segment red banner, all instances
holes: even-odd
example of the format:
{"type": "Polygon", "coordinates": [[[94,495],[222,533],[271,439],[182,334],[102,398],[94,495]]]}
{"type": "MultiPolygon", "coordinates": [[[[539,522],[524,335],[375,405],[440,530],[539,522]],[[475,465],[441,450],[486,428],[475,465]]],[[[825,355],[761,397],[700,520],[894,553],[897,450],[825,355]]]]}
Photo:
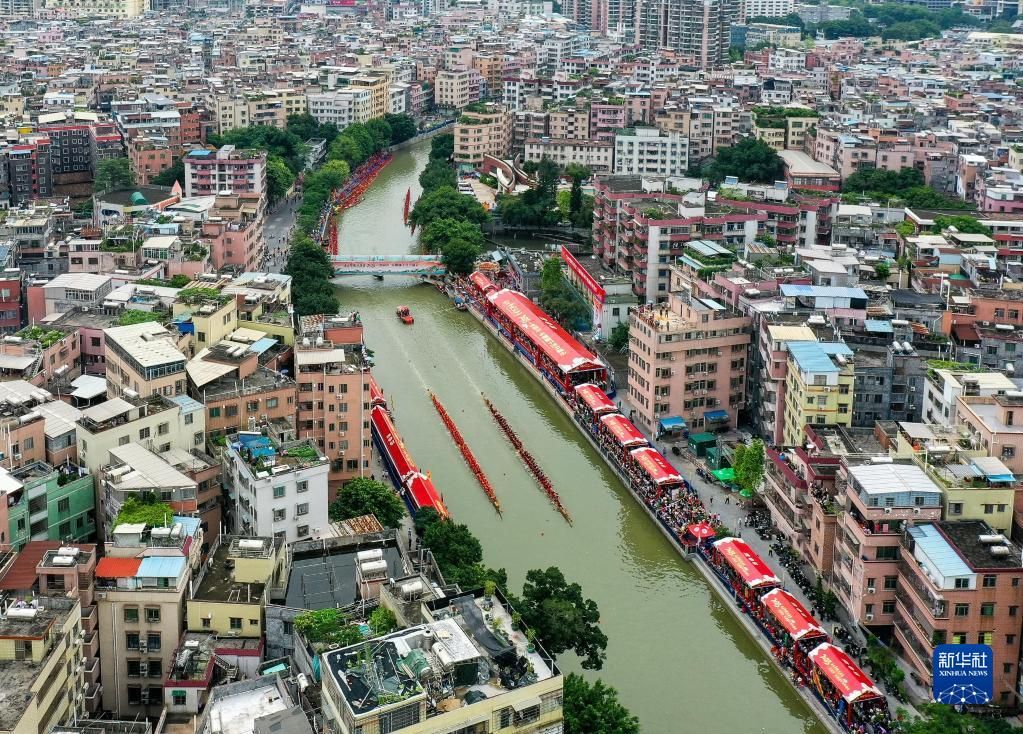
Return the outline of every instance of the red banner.
{"type": "Polygon", "coordinates": [[[590,274],[566,247],[562,244],[561,249],[561,258],[585,289],[590,293],[597,304],[602,306],[606,298],[606,292],[602,285],[590,274]]]}

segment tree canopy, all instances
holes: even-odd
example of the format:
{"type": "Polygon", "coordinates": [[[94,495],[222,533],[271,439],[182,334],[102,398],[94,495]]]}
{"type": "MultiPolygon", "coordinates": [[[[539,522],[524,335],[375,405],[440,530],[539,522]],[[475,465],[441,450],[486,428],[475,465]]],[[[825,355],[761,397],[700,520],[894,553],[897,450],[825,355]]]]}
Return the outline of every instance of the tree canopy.
{"type": "Polygon", "coordinates": [[[457,184],[457,177],[455,171],[450,162],[445,159],[431,159],[420,174],[418,180],[425,193],[443,187],[455,188],[457,184]]]}
{"type": "Polygon", "coordinates": [[[599,679],[592,683],[575,673],[571,673],[564,678],[564,706],[563,710],[565,734],[640,734],[639,719],[634,716],[619,702],[617,691],[599,679]]]}
{"type": "Polygon", "coordinates": [[[394,528],[399,526],[405,515],[404,505],[396,493],[387,484],[367,478],[355,478],[344,484],[329,508],[330,520],[339,521],[370,514],[375,515],[383,527],[394,528]]]}
{"type": "Polygon", "coordinates": [[[939,216],[935,217],[932,231],[939,234],[943,231],[952,227],[962,233],[991,235],[993,231],[974,217],[963,215],[957,215],[955,216],[939,216]]]}
{"type": "Polygon", "coordinates": [[[541,272],[541,291],[539,302],[545,311],[571,329],[580,330],[588,330],[592,325],[592,310],[575,288],[565,278],[560,260],[552,257],[544,262],[541,272]]]}
{"type": "Polygon", "coordinates": [[[410,215],[410,220],[418,226],[425,227],[435,220],[442,219],[464,220],[478,224],[483,224],[489,219],[489,215],[477,201],[474,197],[459,192],[454,187],[442,186],[422,195],[416,203],[410,215]]]}
{"type": "Polygon", "coordinates": [[[311,643],[320,643],[331,647],[348,646],[362,641],[364,637],[358,625],[350,621],[346,615],[337,608],[326,608],[324,609],[305,611],[295,617],[293,623],[295,628],[311,643]]]}
{"type": "Polygon", "coordinates": [[[434,136],[431,140],[431,148],[429,156],[430,160],[448,160],[453,156],[454,148],[454,136],[451,132],[434,136]]]}
{"type": "Polygon", "coordinates": [[[960,199],[944,195],[927,186],[920,171],[911,167],[904,167],[897,172],[869,167],[862,167],[843,181],[843,191],[847,194],[861,194],[867,197],[881,200],[888,199],[897,200],[911,207],[933,209],[973,210],[973,205],[960,199]]]}
{"type": "Polygon", "coordinates": [[[142,523],[149,527],[158,527],[171,524],[174,513],[170,505],[159,501],[153,494],[145,494],[140,497],[131,496],[126,499],[114,521],[114,526],[125,523],[131,524],[142,523]]]}
{"type": "Polygon", "coordinates": [[[256,125],[229,130],[222,135],[212,134],[207,137],[207,142],[217,148],[230,144],[238,147],[265,150],[269,155],[281,158],[295,175],[305,167],[307,149],[303,139],[293,132],[266,125],[256,125]]]}
{"type": "Polygon", "coordinates": [[[733,458],[733,466],[736,482],[741,489],[753,491],[758,489],[762,481],[764,473],[765,449],[763,441],[755,438],[748,446],[740,445],[736,447],[733,458]]]}
{"type": "Polygon", "coordinates": [[[294,308],[299,315],[326,314],[336,314],[339,306],[331,281],[334,274],[333,266],[326,251],[302,232],[295,236],[284,272],[293,277],[292,288],[294,308]]]}
{"type": "Polygon", "coordinates": [[[538,163],[537,170],[538,185],[520,194],[514,195],[510,194],[499,196],[497,203],[501,219],[504,224],[512,226],[547,226],[557,224],[559,220],[559,212],[556,196],[560,173],[558,166],[551,160],[544,158],[538,163]]]}
{"type": "Polygon", "coordinates": [[[619,322],[612,330],[608,339],[608,345],[614,352],[624,352],[628,346],[629,336],[629,326],[627,322],[619,322]]]}
{"type": "Polygon", "coordinates": [[[152,184],[158,186],[165,186],[172,187],[176,181],[184,188],[184,163],[183,158],[177,158],[171,166],[150,179],[152,184]]]}
{"type": "Polygon", "coordinates": [[[108,158],[100,161],[97,167],[94,182],[95,191],[104,191],[132,187],[135,183],[135,177],[128,158],[108,158]]]}
{"type": "Polygon", "coordinates": [[[747,137],[730,147],[719,148],[715,159],[704,167],[702,175],[715,183],[720,183],[727,176],[734,176],[743,182],[772,183],[782,179],[784,174],[784,164],[778,153],[765,142],[755,138],[747,137]]]}
{"type": "Polygon", "coordinates": [[[317,139],[325,139],[328,145],[339,135],[338,127],[332,123],[319,123],[310,113],[289,114],[286,123],[286,130],[295,135],[302,141],[317,139]]]}
{"type": "Polygon", "coordinates": [[[507,588],[507,575],[504,569],[493,569],[484,567],[482,546],[466,525],[441,518],[437,512],[430,508],[424,508],[416,514],[415,525],[423,546],[430,549],[446,581],[457,584],[464,590],[482,588],[488,579],[503,588],[507,588]]]}
{"type": "Polygon", "coordinates": [[[417,129],[415,121],[411,116],[403,114],[389,114],[384,115],[384,119],[390,128],[391,134],[391,145],[403,142],[412,138],[417,134],[417,129]]]}
{"type": "Polygon", "coordinates": [[[550,567],[546,570],[534,569],[527,573],[521,598],[518,602],[518,610],[527,626],[535,631],[547,652],[556,655],[571,649],[582,659],[581,665],[585,669],[601,669],[606,655],[607,638],[599,627],[600,613],[595,601],[583,597],[581,587],[575,583],[569,583],[558,567],[550,567]]]}
{"type": "Polygon", "coordinates": [[[295,175],[288,167],[284,160],[278,156],[269,156],[267,163],[267,198],[271,205],[281,200],[288,192],[295,180],[295,175]]]}

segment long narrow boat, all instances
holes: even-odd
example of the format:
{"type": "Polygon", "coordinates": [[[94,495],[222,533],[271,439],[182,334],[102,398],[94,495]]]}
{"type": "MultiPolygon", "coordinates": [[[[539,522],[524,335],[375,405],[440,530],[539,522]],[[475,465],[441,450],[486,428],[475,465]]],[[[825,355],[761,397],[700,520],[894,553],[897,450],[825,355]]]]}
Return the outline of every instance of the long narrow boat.
{"type": "Polygon", "coordinates": [[[411,205],[411,187],[407,191],[404,203],[403,217],[403,221],[407,226],[409,217],[411,205]]]}
{"type": "Polygon", "coordinates": [[[436,395],[431,391],[429,395],[437,412],[459,450],[463,458],[482,489],[498,513],[502,513],[501,505],[492,486],[456,425],[436,395]]]}

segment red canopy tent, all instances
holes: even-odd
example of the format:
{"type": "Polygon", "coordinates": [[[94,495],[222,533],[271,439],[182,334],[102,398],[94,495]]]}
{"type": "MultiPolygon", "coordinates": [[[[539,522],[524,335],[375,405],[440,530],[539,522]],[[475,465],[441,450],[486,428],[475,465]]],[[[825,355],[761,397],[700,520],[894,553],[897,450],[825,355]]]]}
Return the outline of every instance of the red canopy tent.
{"type": "Polygon", "coordinates": [[[603,425],[614,437],[617,442],[622,446],[628,448],[648,445],[648,442],[644,435],[625,417],[619,414],[610,414],[601,416],[600,420],[603,425]]]}
{"type": "Polygon", "coordinates": [[[575,387],[575,391],[578,398],[596,415],[619,412],[615,404],[600,387],[592,383],[584,383],[575,387]]]}
{"type": "Polygon", "coordinates": [[[701,540],[715,536],[715,532],[712,526],[707,521],[688,525],[688,532],[696,538],[701,540]]]}
{"type": "Polygon", "coordinates": [[[747,587],[751,589],[780,585],[780,580],[773,571],[747,543],[738,538],[730,537],[716,541],[713,546],[725,561],[739,576],[747,587]]]}
{"type": "Polygon", "coordinates": [[[491,290],[496,289],[495,285],[487,276],[480,272],[478,271],[472,273],[469,277],[470,282],[480,291],[485,294],[491,290]]]}
{"type": "Polygon", "coordinates": [[[823,642],[809,653],[809,657],[815,666],[830,682],[844,699],[851,704],[883,695],[873,682],[845,652],[831,643],[823,642]]]}
{"type": "Polygon", "coordinates": [[[443,517],[448,517],[448,511],[430,478],[417,471],[408,481],[406,485],[415,505],[419,508],[432,507],[443,517]]]}
{"type": "Polygon", "coordinates": [[[671,483],[681,483],[684,479],[667,460],[655,449],[648,447],[634,449],[629,453],[632,457],[655,483],[659,485],[671,483]]]}
{"type": "Polygon", "coordinates": [[[782,589],[776,588],[761,596],[761,602],[770,615],[782,626],[793,640],[798,641],[803,639],[826,635],[825,630],[819,625],[817,621],[793,595],[782,589]]]}
{"type": "Polygon", "coordinates": [[[505,318],[521,331],[534,345],[564,373],[592,370],[604,370],[605,366],[602,361],[580,343],[538,306],[519,292],[507,288],[497,292],[490,292],[486,297],[505,318]]]}
{"type": "Polygon", "coordinates": [[[408,476],[419,469],[405,450],[387,412],[381,406],[375,406],[371,412],[371,419],[380,441],[395,470],[399,481],[404,483],[408,476]]]}

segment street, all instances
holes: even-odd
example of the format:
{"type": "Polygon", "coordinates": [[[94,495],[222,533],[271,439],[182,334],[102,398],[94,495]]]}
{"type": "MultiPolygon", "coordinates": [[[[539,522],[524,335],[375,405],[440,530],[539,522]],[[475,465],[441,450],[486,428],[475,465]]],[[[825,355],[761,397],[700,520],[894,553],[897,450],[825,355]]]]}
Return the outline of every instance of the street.
{"type": "Polygon", "coordinates": [[[295,195],[278,203],[275,209],[267,215],[263,229],[265,245],[264,250],[264,260],[260,268],[267,272],[281,272],[287,263],[288,252],[292,229],[295,223],[297,210],[301,202],[301,195],[295,195]]]}

